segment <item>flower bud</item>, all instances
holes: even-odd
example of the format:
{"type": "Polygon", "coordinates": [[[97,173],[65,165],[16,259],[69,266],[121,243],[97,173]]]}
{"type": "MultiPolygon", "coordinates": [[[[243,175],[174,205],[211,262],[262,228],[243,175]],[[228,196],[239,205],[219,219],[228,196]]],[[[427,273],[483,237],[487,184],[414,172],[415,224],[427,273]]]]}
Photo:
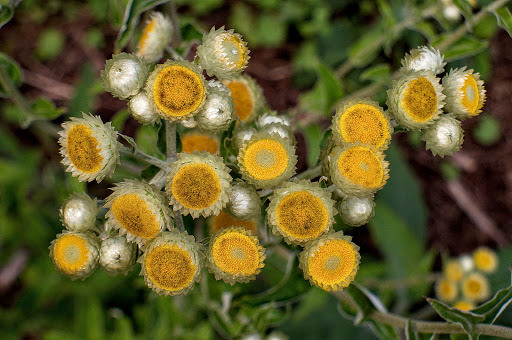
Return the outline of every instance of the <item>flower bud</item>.
{"type": "Polygon", "coordinates": [[[249,220],[260,215],[262,203],[256,189],[252,186],[238,179],[231,187],[231,193],[227,207],[229,213],[239,220],[249,220]]]}
{"type": "Polygon", "coordinates": [[[293,133],[289,127],[283,124],[279,123],[270,123],[272,124],[267,124],[263,126],[260,130],[260,133],[276,134],[278,135],[285,140],[289,141],[292,145],[295,145],[296,143],[295,137],[293,133]]]}
{"type": "Polygon", "coordinates": [[[422,131],[422,140],[424,140],[426,144],[426,149],[431,151],[434,156],[437,155],[443,157],[447,155],[451,155],[460,149],[463,142],[463,130],[459,121],[452,117],[444,115],[426,129],[422,131]]]}
{"type": "Polygon", "coordinates": [[[208,82],[207,90],[208,88],[208,94],[204,107],[194,116],[200,129],[215,132],[219,132],[227,130],[233,119],[234,115],[234,104],[233,99],[231,96],[231,92],[227,86],[217,81],[212,80],[208,82]]]}
{"type": "Polygon", "coordinates": [[[269,124],[277,123],[282,124],[288,127],[290,127],[291,126],[289,118],[283,115],[279,115],[278,116],[276,112],[267,112],[259,116],[256,122],[256,126],[260,129],[269,124]]]}
{"type": "Polygon", "coordinates": [[[257,130],[249,126],[243,126],[245,127],[240,127],[236,128],[233,132],[232,140],[232,144],[236,152],[238,152],[243,145],[247,142],[255,135],[258,133],[257,130]]]}
{"type": "Polygon", "coordinates": [[[110,275],[114,276],[119,273],[126,275],[133,267],[137,251],[137,246],[133,243],[128,243],[125,236],[116,236],[114,237],[109,237],[101,242],[99,260],[101,268],[110,275]]]}
{"type": "Polygon", "coordinates": [[[150,20],[145,27],[143,31],[137,47],[137,56],[144,58],[147,63],[153,63],[162,58],[164,50],[168,46],[172,39],[173,27],[169,18],[158,12],[153,12],[151,15],[150,20]]]}
{"type": "Polygon", "coordinates": [[[144,125],[150,124],[154,124],[160,117],[152,108],[148,97],[145,91],[141,91],[130,100],[128,104],[128,108],[131,115],[140,123],[144,125]]]}
{"type": "Polygon", "coordinates": [[[101,77],[103,81],[103,86],[105,90],[109,92],[115,97],[122,99],[126,99],[135,95],[140,91],[144,84],[148,75],[148,69],[143,60],[132,54],[122,53],[115,55],[111,59],[106,62],[105,69],[101,73],[101,77]]]}
{"type": "Polygon", "coordinates": [[[408,55],[407,53],[401,62],[402,66],[401,70],[404,74],[410,71],[420,71],[424,70],[433,72],[434,74],[438,74],[444,72],[444,66],[447,64],[444,60],[444,56],[441,55],[439,50],[429,46],[421,46],[416,49],[412,49],[408,55]]]}
{"type": "Polygon", "coordinates": [[[82,232],[94,229],[97,215],[99,211],[96,198],[92,199],[86,194],[82,193],[80,194],[73,194],[65,201],[60,211],[60,217],[62,222],[67,229],[71,231],[82,232]]]}
{"type": "Polygon", "coordinates": [[[352,196],[348,196],[339,203],[337,208],[341,218],[345,224],[352,226],[360,226],[365,224],[369,222],[374,215],[374,210],[375,204],[373,198],[366,197],[362,198],[352,196]]]}

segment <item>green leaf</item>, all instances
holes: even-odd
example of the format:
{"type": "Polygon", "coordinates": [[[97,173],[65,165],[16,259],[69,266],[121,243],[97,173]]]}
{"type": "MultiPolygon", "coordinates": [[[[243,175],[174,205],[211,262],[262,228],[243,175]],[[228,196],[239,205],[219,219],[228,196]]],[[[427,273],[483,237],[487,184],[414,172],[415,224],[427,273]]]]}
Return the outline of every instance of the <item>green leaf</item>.
{"type": "Polygon", "coordinates": [[[319,160],[320,148],[320,143],[322,136],[323,130],[317,125],[313,124],[306,127],[304,133],[306,141],[307,149],[307,159],[309,167],[313,167],[317,164],[319,160]]]}
{"type": "Polygon", "coordinates": [[[130,116],[130,114],[128,110],[121,110],[115,114],[111,119],[112,126],[113,126],[116,131],[122,131],[123,128],[126,122],[130,116]]]}
{"type": "Polygon", "coordinates": [[[114,52],[117,53],[121,52],[128,43],[128,42],[132,37],[134,33],[135,29],[139,22],[141,14],[146,11],[164,3],[168,2],[170,0],[130,0],[127,5],[125,9],[124,17],[122,25],[115,42],[114,52]]]}
{"type": "Polygon", "coordinates": [[[125,134],[118,133],[118,135],[124,139],[126,141],[132,146],[133,150],[134,151],[138,150],[138,149],[137,145],[135,141],[132,137],[124,135],[125,134]]]}
{"type": "Polygon", "coordinates": [[[318,77],[314,88],[309,92],[301,96],[300,101],[303,107],[308,110],[322,113],[326,116],[330,117],[332,114],[331,110],[334,104],[342,97],[343,93],[342,87],[340,81],[335,76],[333,71],[328,67],[322,63],[318,63],[317,68],[317,73],[318,77]]]}
{"type": "Polygon", "coordinates": [[[494,11],[498,25],[507,31],[508,35],[512,37],[512,15],[508,7],[502,7],[494,11]]]}
{"type": "Polygon", "coordinates": [[[466,21],[470,20],[473,14],[473,10],[471,5],[468,0],[452,0],[453,4],[459,9],[464,16],[466,21]]]}
{"type": "Polygon", "coordinates": [[[400,340],[400,338],[396,331],[392,326],[385,324],[380,323],[373,320],[369,320],[370,327],[377,337],[382,340],[400,340]]]}
{"type": "MultiPolygon", "coordinates": [[[[478,40],[474,38],[463,37],[449,47],[444,51],[445,61],[449,62],[473,56],[487,49],[488,48],[488,44],[487,40],[478,40]]],[[[434,46],[434,42],[432,45],[434,46]]]]}
{"type": "MultiPolygon", "coordinates": [[[[22,78],[22,73],[20,68],[18,64],[12,59],[5,54],[0,52],[0,67],[4,69],[12,82],[16,86],[20,86],[22,78]]],[[[8,94],[0,83],[0,97],[7,97],[8,94]]]]}
{"type": "Polygon", "coordinates": [[[0,4],[0,28],[11,20],[14,14],[15,9],[21,1],[22,0],[12,0],[8,1],[2,1],[2,4],[0,4]]]}
{"type": "Polygon", "coordinates": [[[377,27],[376,29],[369,31],[362,36],[357,42],[350,47],[349,52],[349,60],[354,66],[361,67],[365,66],[376,58],[380,50],[382,45],[386,40],[387,32],[380,27],[377,27]]]}
{"type": "Polygon", "coordinates": [[[483,322],[486,318],[484,316],[475,314],[471,312],[465,312],[458,309],[454,308],[448,306],[442,302],[435,299],[427,298],[427,300],[429,303],[444,320],[451,322],[461,324],[464,330],[467,334],[471,340],[474,339],[473,333],[473,325],[483,322]]]}
{"type": "Polygon", "coordinates": [[[354,284],[351,284],[344,290],[351,298],[354,305],[355,305],[356,311],[354,322],[355,325],[358,325],[367,320],[370,313],[376,309],[370,300],[365,293],[354,284]]]}
{"type": "Polygon", "coordinates": [[[91,64],[87,63],[81,67],[80,74],[80,78],[78,84],[76,84],[68,111],[71,116],[81,116],[81,112],[90,112],[93,106],[94,100],[96,94],[94,88],[94,83],[96,79],[96,73],[94,69],[91,64]]]}
{"type": "Polygon", "coordinates": [[[57,29],[53,28],[48,28],[43,31],[40,36],[38,42],[35,53],[39,60],[45,61],[54,59],[60,55],[63,50],[65,43],[65,36],[63,32],[57,29]]]}
{"type": "Polygon", "coordinates": [[[478,314],[484,316],[484,321],[482,322],[493,324],[499,316],[507,307],[512,301],[512,283],[509,287],[499,290],[494,296],[494,297],[482,305],[472,310],[472,313],[478,314]]]}
{"type": "Polygon", "coordinates": [[[58,117],[65,112],[63,108],[56,108],[54,103],[47,99],[43,98],[39,98],[34,102],[32,104],[32,115],[35,117],[45,119],[52,120],[58,117]]]}
{"type": "Polygon", "coordinates": [[[375,66],[368,68],[360,75],[360,79],[363,81],[369,80],[374,81],[385,81],[389,79],[390,75],[390,64],[386,64],[382,63],[384,64],[379,64],[375,66]]]}

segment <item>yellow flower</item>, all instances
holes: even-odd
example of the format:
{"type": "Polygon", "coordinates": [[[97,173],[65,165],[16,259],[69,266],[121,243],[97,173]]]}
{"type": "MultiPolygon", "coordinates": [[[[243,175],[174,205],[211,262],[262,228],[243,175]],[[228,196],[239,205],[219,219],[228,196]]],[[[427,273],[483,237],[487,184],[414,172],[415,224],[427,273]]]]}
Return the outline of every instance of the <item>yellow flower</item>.
{"type": "Polygon", "coordinates": [[[486,300],[490,296],[490,292],[489,283],[486,277],[479,273],[474,272],[469,274],[463,278],[461,283],[462,287],[462,293],[465,299],[478,302],[486,300]]]}
{"type": "Polygon", "coordinates": [[[444,274],[447,279],[448,280],[454,282],[458,282],[462,279],[465,274],[465,270],[461,264],[458,260],[451,260],[445,265],[444,270],[444,274]]]}
{"type": "Polygon", "coordinates": [[[446,277],[441,277],[441,278],[437,280],[435,287],[436,295],[439,299],[446,302],[449,302],[454,301],[458,294],[458,287],[456,283],[445,278],[446,277]]]}
{"type": "Polygon", "coordinates": [[[224,81],[224,84],[230,89],[235,107],[235,117],[238,117],[243,122],[249,123],[255,119],[265,104],[262,90],[252,77],[245,75],[234,78],[229,81],[224,81]]]}
{"type": "Polygon", "coordinates": [[[389,110],[400,124],[407,129],[421,129],[425,128],[434,122],[442,112],[445,96],[442,91],[442,87],[439,83],[439,79],[431,73],[427,71],[420,71],[406,74],[401,79],[393,82],[392,88],[388,92],[388,98],[387,103],[389,110]]]}
{"type": "Polygon", "coordinates": [[[254,279],[264,266],[263,262],[266,256],[264,254],[264,248],[260,246],[258,238],[249,231],[243,228],[238,228],[233,227],[219,231],[211,240],[208,249],[208,268],[210,272],[214,274],[217,280],[221,280],[232,285],[236,282],[245,283],[254,279]]]}
{"type": "Polygon", "coordinates": [[[479,73],[474,73],[472,69],[466,71],[466,67],[463,68],[452,70],[443,78],[444,91],[446,95],[446,105],[445,110],[450,113],[453,113],[457,118],[462,119],[475,116],[482,112],[482,108],[486,97],[483,82],[480,78],[479,73]]]}
{"type": "Polygon", "coordinates": [[[257,236],[257,229],[256,224],[254,220],[239,220],[229,215],[228,213],[221,211],[218,215],[211,217],[210,224],[210,229],[211,234],[216,234],[220,230],[226,229],[232,227],[243,228],[250,231],[257,236]]]}
{"type": "Polygon", "coordinates": [[[91,275],[98,265],[98,241],[92,234],[75,232],[65,232],[56,236],[58,237],[50,244],[50,255],[56,268],[74,280],[79,278],[83,280],[91,275]]]}
{"type": "Polygon", "coordinates": [[[217,154],[219,150],[219,147],[217,139],[210,135],[198,132],[192,132],[184,134],[181,138],[182,148],[182,152],[192,153],[197,150],[197,151],[201,152],[205,151],[211,154],[217,154]]]}
{"type": "Polygon", "coordinates": [[[305,279],[309,279],[312,284],[327,291],[336,291],[341,290],[352,282],[358,270],[360,261],[359,247],[351,242],[351,237],[344,236],[342,232],[337,232],[332,234],[328,234],[306,244],[305,248],[300,255],[300,266],[303,270],[305,279]]]}
{"type": "Polygon", "coordinates": [[[295,167],[297,160],[294,149],[291,144],[277,135],[272,134],[256,134],[249,141],[245,143],[239,152],[238,157],[238,161],[242,176],[248,183],[252,184],[258,188],[271,188],[277,186],[295,174],[295,167]]]}
{"type": "Polygon", "coordinates": [[[204,34],[202,44],[197,49],[197,54],[201,67],[206,70],[209,76],[215,76],[219,79],[230,79],[235,76],[240,75],[243,70],[247,67],[248,60],[250,59],[247,44],[242,38],[240,34],[236,33],[232,30],[225,31],[224,26],[217,30],[213,27],[208,34],[204,34]]]}
{"type": "Polygon", "coordinates": [[[476,269],[480,270],[487,273],[492,273],[496,271],[498,264],[498,260],[495,252],[487,247],[480,247],[474,251],[473,256],[474,261],[476,269]]]}
{"type": "Polygon", "coordinates": [[[382,188],[385,184],[388,177],[388,162],[385,161],[383,153],[368,145],[352,144],[342,148],[337,147],[333,149],[334,156],[331,157],[330,164],[331,180],[344,194],[362,197],[371,195],[382,188]]]}
{"type": "Polygon", "coordinates": [[[71,118],[71,120],[62,124],[63,130],[59,132],[59,144],[61,145],[60,152],[63,157],[62,163],[67,166],[66,171],[70,171],[74,177],[78,176],[79,181],[91,181],[95,180],[99,183],[106,175],[110,175],[114,172],[116,164],[119,164],[119,142],[117,142],[117,133],[113,128],[110,122],[104,125],[99,117],[95,117],[89,114],[83,114],[83,118],[71,118]]]}
{"type": "Polygon", "coordinates": [[[117,184],[112,190],[113,192],[106,200],[105,208],[109,208],[106,217],[111,221],[113,226],[118,229],[121,235],[126,235],[127,240],[141,245],[157,236],[159,233],[167,228],[172,228],[171,221],[172,212],[168,208],[166,199],[162,192],[147,183],[134,180],[129,180],[117,184]]]}
{"type": "Polygon", "coordinates": [[[151,15],[150,20],[145,27],[137,46],[137,50],[136,54],[140,57],[143,57],[147,63],[152,63],[158,61],[163,55],[166,46],[170,43],[172,38],[173,28],[169,18],[158,12],[153,12],[151,15]]]}
{"type": "Polygon", "coordinates": [[[143,275],[146,283],[151,289],[159,294],[168,295],[172,295],[185,294],[193,288],[195,283],[200,281],[204,255],[200,251],[200,245],[196,243],[193,236],[175,230],[162,233],[148,244],[143,256],[138,261],[143,266],[140,275],[143,275]]]}
{"type": "Polygon", "coordinates": [[[166,190],[174,210],[178,210],[185,215],[190,214],[193,218],[197,218],[201,215],[205,217],[218,214],[226,205],[229,200],[229,194],[231,193],[230,182],[233,180],[229,174],[229,170],[224,164],[222,158],[206,153],[198,153],[196,150],[193,154],[183,153],[178,154],[178,160],[171,165],[171,171],[167,180],[166,190]]]}
{"type": "Polygon", "coordinates": [[[278,236],[282,236],[288,244],[297,244],[302,245],[330,231],[334,220],[333,216],[335,215],[334,202],[331,198],[331,194],[316,183],[312,183],[306,180],[292,183],[288,181],[283,188],[275,190],[273,195],[270,199],[270,203],[267,209],[269,224],[272,228],[273,233],[278,236]]]}
{"type": "Polygon", "coordinates": [[[332,121],[332,126],[333,136],[339,145],[343,145],[350,143],[359,142],[369,144],[378,149],[386,149],[391,137],[393,130],[387,116],[377,102],[364,99],[345,102],[338,107],[337,112],[332,121]]]}
{"type": "Polygon", "coordinates": [[[158,65],[148,78],[145,89],[153,109],[156,112],[164,119],[172,121],[181,121],[189,118],[201,109],[204,104],[207,91],[206,88],[206,82],[198,66],[187,61],[167,61],[166,63],[158,65]]]}
{"type": "Polygon", "coordinates": [[[453,306],[453,307],[458,309],[462,311],[470,311],[476,307],[474,303],[470,301],[464,300],[459,300],[461,301],[457,301],[453,306]]]}

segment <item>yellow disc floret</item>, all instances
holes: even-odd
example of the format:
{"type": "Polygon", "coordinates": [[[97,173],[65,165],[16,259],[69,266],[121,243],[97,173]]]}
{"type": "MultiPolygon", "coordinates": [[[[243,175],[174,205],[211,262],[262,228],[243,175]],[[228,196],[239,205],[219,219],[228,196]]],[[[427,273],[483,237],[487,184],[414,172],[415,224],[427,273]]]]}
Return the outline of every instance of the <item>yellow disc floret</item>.
{"type": "Polygon", "coordinates": [[[464,297],[469,300],[478,302],[486,300],[489,297],[490,293],[489,283],[486,277],[479,273],[472,273],[464,277],[461,283],[462,285],[462,292],[464,297]]]}
{"type": "Polygon", "coordinates": [[[53,241],[50,247],[50,255],[57,269],[74,279],[80,278],[83,279],[91,275],[98,264],[98,242],[93,236],[85,233],[70,232],[66,232],[57,236],[57,239],[53,241]]]}
{"type": "Polygon", "coordinates": [[[311,283],[327,291],[336,290],[341,290],[352,282],[357,272],[360,260],[359,247],[351,242],[351,238],[343,236],[341,232],[324,236],[307,244],[306,248],[301,254],[301,267],[303,268],[305,278],[310,280],[311,283]]]}
{"type": "Polygon", "coordinates": [[[233,79],[230,81],[224,81],[224,84],[230,89],[235,107],[235,117],[238,117],[243,122],[250,122],[257,116],[264,104],[264,99],[261,88],[258,85],[251,77],[245,75],[233,79]]]}
{"type": "Polygon", "coordinates": [[[436,283],[435,288],[437,297],[441,300],[446,302],[450,302],[452,301],[457,297],[458,293],[458,288],[457,284],[443,277],[441,277],[436,283]]]}
{"type": "Polygon", "coordinates": [[[487,273],[491,273],[495,271],[498,265],[498,260],[495,252],[490,249],[486,247],[481,247],[474,251],[473,256],[474,261],[476,269],[480,270],[487,273]]]}
{"type": "Polygon", "coordinates": [[[434,115],[437,109],[437,95],[433,85],[426,77],[419,77],[410,82],[403,95],[401,103],[402,106],[409,118],[416,122],[425,122],[431,119],[434,115]]]}
{"type": "Polygon", "coordinates": [[[479,108],[479,102],[480,100],[479,95],[479,91],[476,80],[470,75],[466,75],[463,86],[461,90],[463,94],[461,99],[461,103],[468,111],[473,116],[479,108]]]}
{"type": "Polygon", "coordinates": [[[232,217],[228,214],[222,211],[218,215],[214,216],[211,221],[211,233],[213,234],[217,233],[220,229],[226,229],[232,227],[238,227],[243,228],[247,230],[250,230],[253,234],[257,234],[256,226],[254,220],[239,220],[232,217]]]}
{"type": "Polygon", "coordinates": [[[96,138],[92,136],[92,131],[85,125],[76,125],[70,129],[68,133],[67,144],[68,157],[77,169],[86,173],[92,173],[96,172],[101,168],[103,159],[98,148],[98,142],[96,138]]]}
{"type": "Polygon", "coordinates": [[[182,152],[186,152],[191,153],[196,150],[200,152],[206,151],[212,154],[216,154],[219,148],[217,140],[210,136],[205,134],[191,133],[185,135],[181,138],[182,148],[182,152]]]}
{"type": "Polygon", "coordinates": [[[482,112],[482,108],[485,102],[486,97],[486,93],[483,82],[480,78],[480,74],[473,72],[472,69],[466,70],[466,66],[459,69],[452,69],[443,79],[444,91],[446,95],[446,111],[453,114],[458,119],[463,119],[477,115],[482,112]]]}
{"type": "Polygon", "coordinates": [[[137,194],[125,194],[115,199],[111,208],[114,216],[121,226],[130,233],[140,238],[150,239],[156,236],[160,231],[160,226],[153,211],[149,208],[147,203],[137,194]]]}
{"type": "Polygon", "coordinates": [[[221,279],[228,283],[233,284],[236,282],[247,282],[254,279],[264,265],[263,261],[265,257],[263,253],[264,249],[259,244],[257,237],[253,236],[251,232],[241,228],[235,228],[233,227],[219,231],[211,240],[208,252],[209,269],[215,276],[217,280],[221,279]]]}
{"type": "Polygon", "coordinates": [[[451,260],[445,265],[444,269],[444,273],[447,279],[448,280],[454,282],[458,282],[462,279],[465,274],[464,268],[462,267],[461,263],[457,260],[451,260]]]}

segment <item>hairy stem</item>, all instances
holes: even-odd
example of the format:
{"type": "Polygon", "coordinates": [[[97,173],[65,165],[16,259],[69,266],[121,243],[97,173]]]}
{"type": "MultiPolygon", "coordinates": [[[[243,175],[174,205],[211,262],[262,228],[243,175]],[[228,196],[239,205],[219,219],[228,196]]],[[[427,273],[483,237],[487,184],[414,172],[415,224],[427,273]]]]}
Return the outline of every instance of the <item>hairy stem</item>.
{"type": "Polygon", "coordinates": [[[149,164],[156,166],[162,169],[168,168],[167,167],[167,163],[155,157],[149,155],[145,153],[138,150],[134,150],[130,147],[122,146],[120,149],[120,153],[126,155],[130,156],[137,159],[149,164]]]}
{"type": "MultiPolygon", "coordinates": [[[[175,162],[177,158],[177,142],[176,144],[177,139],[176,128],[177,123],[175,123],[165,120],[166,136],[166,146],[167,160],[168,164],[175,162]]],[[[181,231],[181,232],[185,232],[185,229],[182,215],[179,211],[175,211],[175,218],[174,218],[177,229],[181,231]]],[[[164,178],[164,184],[166,180],[167,172],[164,178]]]]}

